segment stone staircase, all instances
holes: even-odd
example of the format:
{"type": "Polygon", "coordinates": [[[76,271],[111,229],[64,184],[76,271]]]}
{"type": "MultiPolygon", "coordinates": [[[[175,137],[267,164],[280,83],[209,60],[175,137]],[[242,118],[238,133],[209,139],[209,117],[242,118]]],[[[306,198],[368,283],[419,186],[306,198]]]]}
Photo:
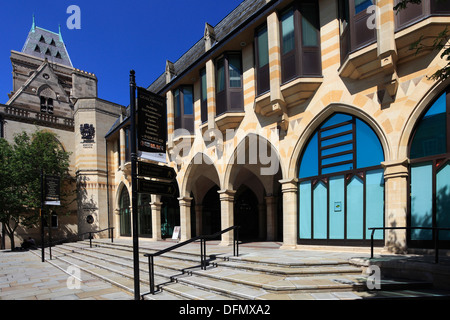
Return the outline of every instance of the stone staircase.
{"type": "MultiPolygon", "coordinates": [[[[450,293],[434,290],[429,282],[386,279],[381,280],[381,290],[367,290],[367,275],[363,274],[363,269],[343,260],[305,261],[293,261],[289,259],[256,257],[245,253],[237,257],[233,257],[231,252],[208,253],[209,265],[206,270],[201,270],[199,250],[172,251],[155,258],[155,283],[158,289],[156,295],[146,294],[149,290],[148,261],[144,254],[158,251],[147,248],[140,248],[140,291],[144,299],[153,300],[303,300],[338,299],[342,300],[363,299],[375,299],[450,298],[450,293]]],[[[63,271],[72,266],[112,284],[132,294],[134,290],[133,271],[133,249],[131,244],[108,243],[100,240],[93,240],[94,245],[91,249],[88,241],[59,245],[52,248],[52,263],[63,271]]],[[[276,250],[281,258],[284,250],[276,250]]]]}

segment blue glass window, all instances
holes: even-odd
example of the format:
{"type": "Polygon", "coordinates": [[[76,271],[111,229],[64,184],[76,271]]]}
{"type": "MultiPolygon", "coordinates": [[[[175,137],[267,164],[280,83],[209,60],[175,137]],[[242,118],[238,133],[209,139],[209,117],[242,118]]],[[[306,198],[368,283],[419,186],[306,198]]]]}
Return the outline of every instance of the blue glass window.
{"type": "Polygon", "coordinates": [[[446,153],[447,134],[446,121],[446,94],[442,94],[430,108],[420,121],[411,144],[410,155],[410,159],[415,159],[433,155],[443,154],[446,153]]]}
{"type": "Polygon", "coordinates": [[[369,6],[373,5],[373,0],[356,0],[354,1],[355,9],[355,14],[359,14],[358,13],[363,11],[367,9],[369,6]]]}
{"type": "Polygon", "coordinates": [[[370,167],[379,166],[384,159],[384,153],[380,142],[374,131],[364,122],[352,116],[344,114],[335,114],[326,121],[317,131],[311,139],[306,148],[300,164],[299,178],[304,178],[324,174],[338,173],[339,172],[370,167]]]}

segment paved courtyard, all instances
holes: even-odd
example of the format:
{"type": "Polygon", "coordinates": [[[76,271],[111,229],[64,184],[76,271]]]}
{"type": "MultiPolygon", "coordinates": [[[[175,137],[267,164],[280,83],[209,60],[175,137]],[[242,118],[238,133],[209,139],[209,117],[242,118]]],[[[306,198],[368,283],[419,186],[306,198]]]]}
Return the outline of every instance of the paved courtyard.
{"type": "Polygon", "coordinates": [[[86,273],[81,273],[79,278],[81,282],[77,284],[76,274],[59,269],[50,262],[41,263],[40,251],[30,251],[12,252],[8,251],[0,251],[0,300],[128,300],[133,299],[132,295],[104,281],[97,279],[86,273]]]}

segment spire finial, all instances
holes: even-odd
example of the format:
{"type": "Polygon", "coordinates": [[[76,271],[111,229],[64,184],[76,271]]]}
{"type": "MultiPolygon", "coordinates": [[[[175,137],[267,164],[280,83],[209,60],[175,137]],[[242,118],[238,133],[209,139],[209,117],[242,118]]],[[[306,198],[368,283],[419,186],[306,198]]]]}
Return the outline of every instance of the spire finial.
{"type": "Polygon", "coordinates": [[[62,43],[63,41],[61,31],[61,24],[59,24],[59,39],[62,43]]]}
{"type": "Polygon", "coordinates": [[[33,12],[32,27],[31,31],[34,32],[35,32],[36,27],[35,20],[35,16],[33,12]]]}

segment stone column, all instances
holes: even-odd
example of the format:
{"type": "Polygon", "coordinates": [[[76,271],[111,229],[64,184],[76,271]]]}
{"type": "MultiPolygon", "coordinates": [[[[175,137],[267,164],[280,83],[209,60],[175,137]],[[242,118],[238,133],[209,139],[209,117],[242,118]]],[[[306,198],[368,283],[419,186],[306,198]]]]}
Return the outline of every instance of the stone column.
{"type": "Polygon", "coordinates": [[[125,142],[126,144],[125,138],[126,140],[125,131],[122,127],[122,129],[120,129],[119,146],[119,151],[118,149],[120,160],[120,165],[123,169],[123,166],[125,162],[125,157],[126,147],[125,142]]]}
{"type": "Polygon", "coordinates": [[[193,199],[194,198],[184,197],[180,197],[182,198],[178,198],[180,207],[180,215],[181,237],[180,241],[185,241],[191,239],[191,219],[190,215],[191,211],[191,203],[193,199]]]}
{"type": "MultiPolygon", "coordinates": [[[[221,206],[221,231],[234,225],[234,200],[236,191],[232,190],[222,190],[218,192],[220,196],[221,206]]],[[[234,238],[234,234],[233,231],[222,234],[222,240],[220,245],[227,246],[232,245],[234,238]]]]}
{"type": "Polygon", "coordinates": [[[297,206],[298,204],[298,179],[287,179],[285,180],[279,180],[282,186],[283,206],[283,242],[282,249],[290,249],[295,248],[297,244],[298,222],[297,206]]]}
{"type": "MultiPolygon", "coordinates": [[[[407,195],[408,185],[408,178],[409,172],[408,167],[409,161],[407,158],[402,160],[387,161],[382,163],[384,169],[385,187],[385,227],[407,227],[407,217],[408,199],[407,195]]],[[[385,233],[385,248],[389,251],[397,253],[402,253],[406,252],[407,246],[407,234],[406,230],[387,230],[385,233]]]]}
{"type": "Polygon", "coordinates": [[[215,72],[215,66],[213,60],[208,60],[206,63],[206,68],[207,90],[207,101],[208,123],[208,129],[215,129],[216,104],[216,95],[215,72]]]}
{"type": "Polygon", "coordinates": [[[268,241],[272,241],[276,239],[276,232],[277,228],[276,221],[276,198],[273,196],[267,196],[269,197],[265,197],[267,212],[267,239],[268,241]]]}
{"type": "Polygon", "coordinates": [[[150,204],[151,208],[152,220],[152,240],[157,241],[162,240],[161,229],[161,209],[162,205],[161,200],[161,196],[157,195],[152,195],[151,198],[152,198],[152,202],[150,204]]]}

